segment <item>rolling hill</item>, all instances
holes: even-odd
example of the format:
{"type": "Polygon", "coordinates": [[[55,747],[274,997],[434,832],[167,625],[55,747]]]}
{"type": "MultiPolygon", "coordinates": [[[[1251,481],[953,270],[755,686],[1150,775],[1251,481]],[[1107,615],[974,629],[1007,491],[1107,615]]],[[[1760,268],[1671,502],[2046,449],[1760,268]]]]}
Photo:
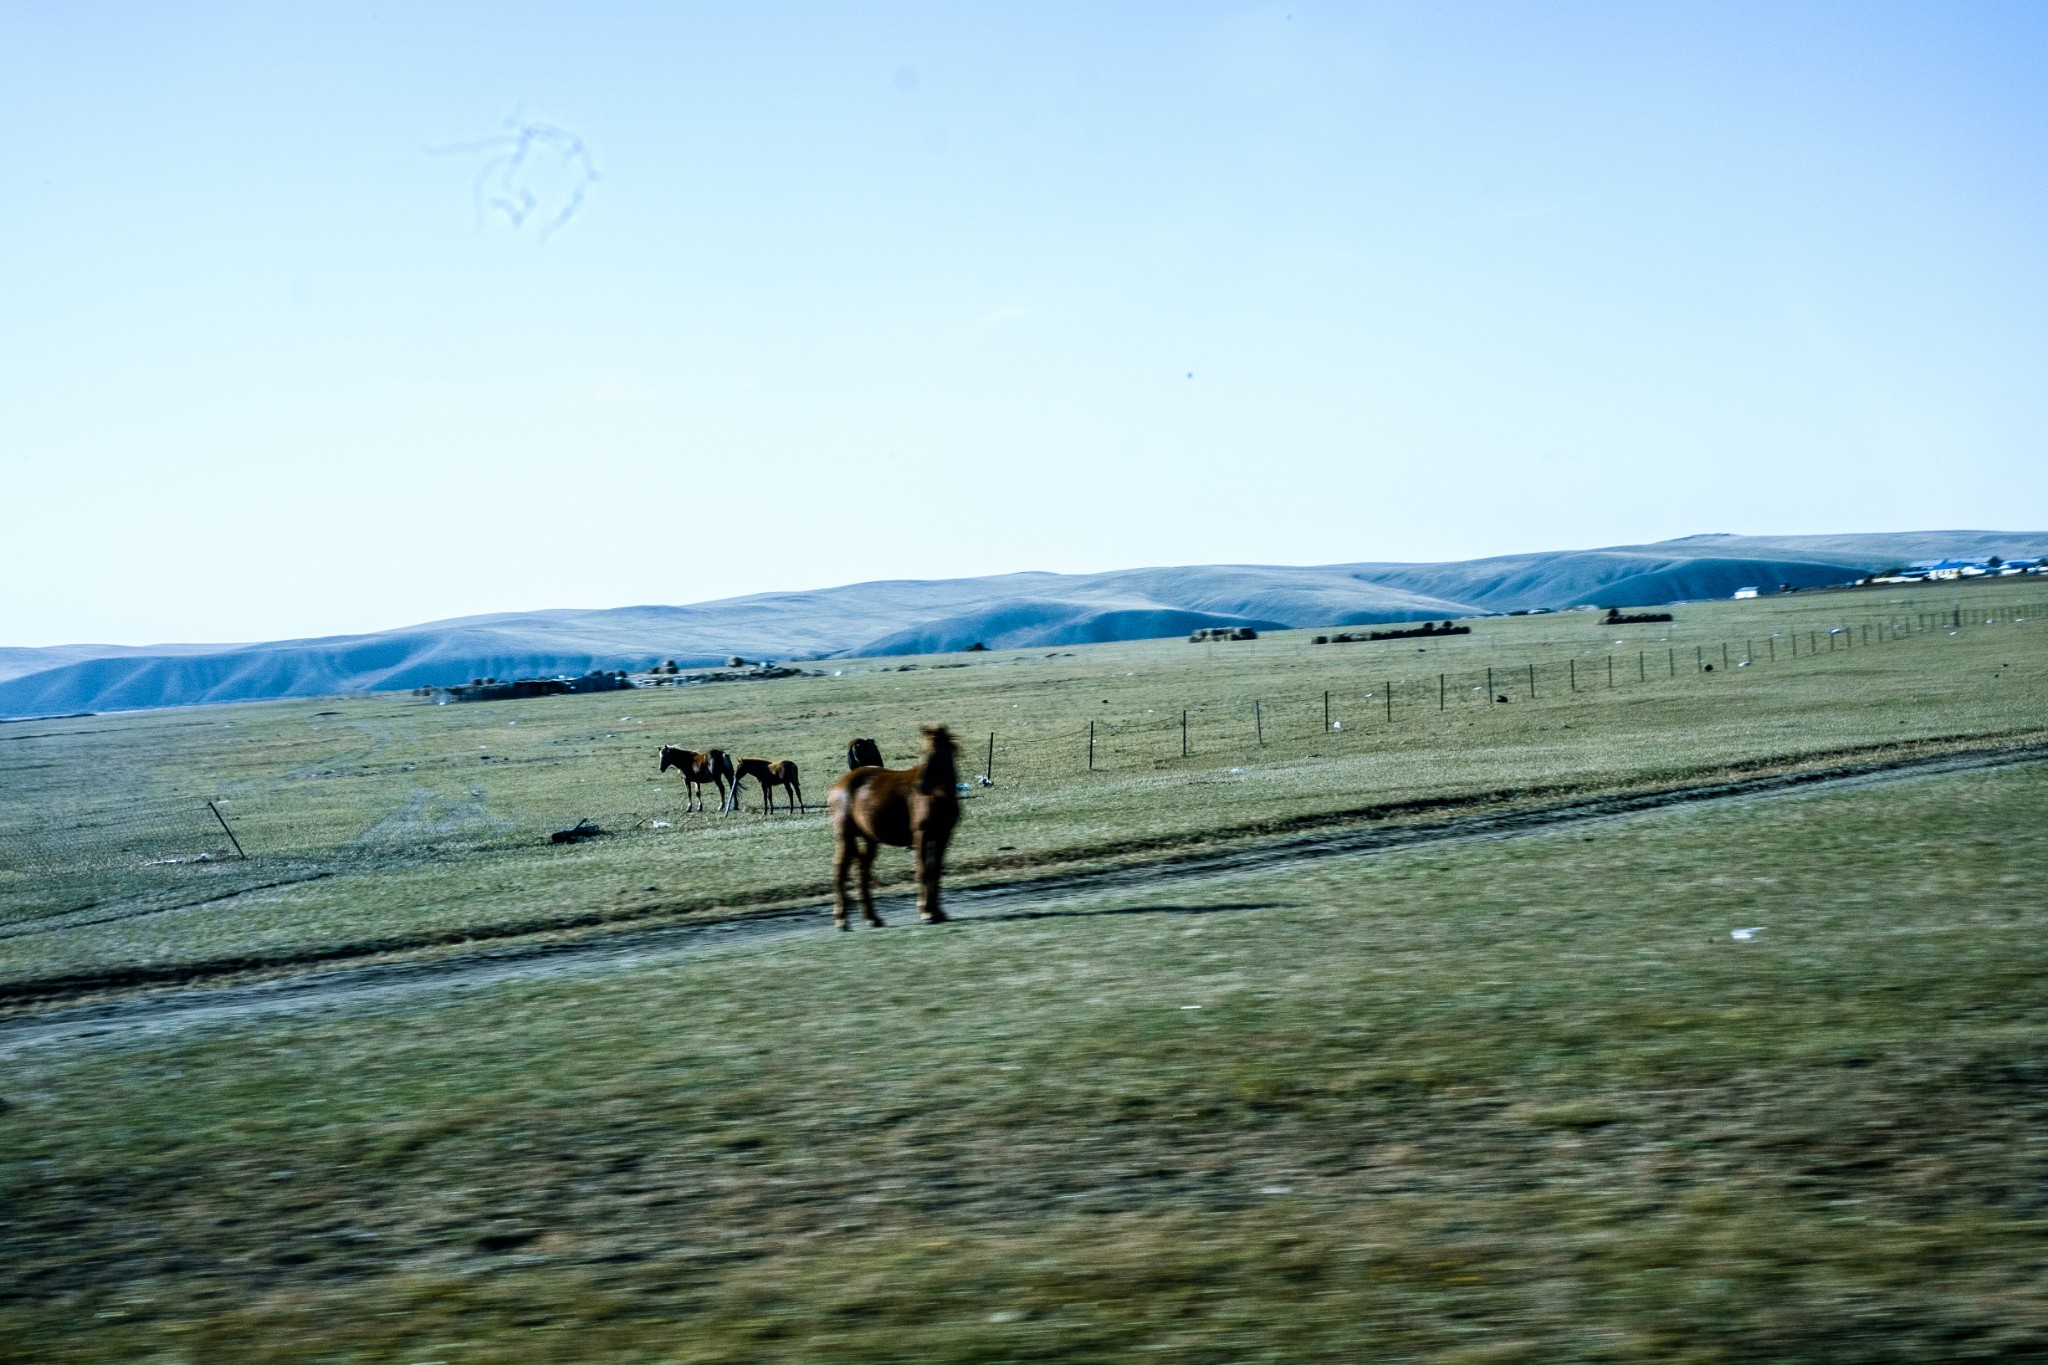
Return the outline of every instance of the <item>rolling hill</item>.
{"type": "Polygon", "coordinates": [[[670,658],[687,667],[722,663],[728,656],[780,659],[949,652],[980,642],[993,649],[1040,647],[1175,635],[1201,627],[1249,625],[1264,629],[1451,618],[1544,607],[1629,606],[1727,596],[1742,585],[1810,587],[1841,583],[1896,564],[1945,556],[2048,554],[2048,532],[1932,531],[1859,535],[1772,537],[1702,535],[1645,545],[1532,553],[1436,564],[1363,563],[1305,567],[1224,565],[1134,569],[1087,575],[1024,573],[952,580],[871,582],[809,591],[769,593],[689,605],[506,613],[447,620],[370,634],[237,645],[72,646],[0,650],[0,718],[441,686],[481,676],[512,677],[643,667],[670,658]]]}

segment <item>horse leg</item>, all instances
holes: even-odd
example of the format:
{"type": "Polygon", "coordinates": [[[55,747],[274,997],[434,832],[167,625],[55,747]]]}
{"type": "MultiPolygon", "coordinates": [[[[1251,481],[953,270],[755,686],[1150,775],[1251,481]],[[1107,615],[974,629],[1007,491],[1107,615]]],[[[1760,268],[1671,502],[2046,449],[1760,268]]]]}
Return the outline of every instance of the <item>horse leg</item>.
{"type": "Polygon", "coordinates": [[[789,783],[790,790],[795,793],[795,799],[800,813],[807,813],[807,807],[804,802],[801,793],[800,785],[796,779],[792,778],[789,783]]]}
{"type": "MultiPolygon", "coordinates": [[[[836,830],[834,869],[834,923],[841,932],[849,929],[847,914],[847,886],[848,874],[854,855],[853,837],[849,828],[843,826],[836,830]]],[[[865,875],[863,875],[863,888],[865,891],[865,875]]]]}
{"type": "Polygon", "coordinates": [[[686,777],[685,781],[686,789],[686,798],[685,813],[691,812],[698,799],[699,789],[698,784],[686,777]]]}
{"type": "Polygon", "coordinates": [[[919,918],[924,923],[944,923],[947,918],[940,905],[940,870],[943,862],[944,840],[929,837],[924,829],[920,828],[913,832],[913,851],[918,888],[919,918]]]}
{"type": "Polygon", "coordinates": [[[866,920],[872,927],[884,927],[884,922],[874,910],[872,892],[872,865],[879,846],[875,840],[867,840],[859,847],[859,889],[863,912],[866,920]]]}

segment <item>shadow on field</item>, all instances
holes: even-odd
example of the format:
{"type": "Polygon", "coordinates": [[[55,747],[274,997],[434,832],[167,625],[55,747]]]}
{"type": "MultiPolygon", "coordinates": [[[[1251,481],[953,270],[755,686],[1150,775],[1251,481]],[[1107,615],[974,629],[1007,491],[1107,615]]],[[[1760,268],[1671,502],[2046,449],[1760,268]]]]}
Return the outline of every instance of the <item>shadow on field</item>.
{"type": "Polygon", "coordinates": [[[1019,910],[953,919],[954,924],[996,923],[1059,918],[1092,918],[1117,915],[1193,915],[1261,910],[1292,907],[1297,903],[1278,901],[1258,901],[1254,902],[1225,902],[1197,905],[1170,904],[1126,906],[1097,909],[1019,910]]]}

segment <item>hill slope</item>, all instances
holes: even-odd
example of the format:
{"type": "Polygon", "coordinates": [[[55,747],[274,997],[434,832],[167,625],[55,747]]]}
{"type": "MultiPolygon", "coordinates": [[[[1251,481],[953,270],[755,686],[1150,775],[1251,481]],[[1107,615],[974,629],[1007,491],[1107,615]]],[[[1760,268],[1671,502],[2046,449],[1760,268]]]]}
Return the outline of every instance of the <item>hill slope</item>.
{"type": "Polygon", "coordinates": [[[373,634],[240,645],[78,646],[0,651],[0,717],[111,710],[444,685],[479,676],[512,677],[642,667],[671,657],[687,667],[717,663],[733,655],[778,658],[947,652],[981,641],[992,648],[1025,648],[1174,635],[1204,626],[1251,625],[1264,629],[1457,617],[1538,607],[1629,606],[1730,595],[1737,587],[1836,584],[1897,563],[1949,555],[2048,554],[2048,532],[1931,531],[1806,537],[1695,536],[1647,545],[1522,554],[1439,564],[1366,563],[1307,567],[1222,565],[1124,570],[1090,575],[1026,573],[940,581],[885,581],[684,605],[495,614],[418,625],[373,634]]]}

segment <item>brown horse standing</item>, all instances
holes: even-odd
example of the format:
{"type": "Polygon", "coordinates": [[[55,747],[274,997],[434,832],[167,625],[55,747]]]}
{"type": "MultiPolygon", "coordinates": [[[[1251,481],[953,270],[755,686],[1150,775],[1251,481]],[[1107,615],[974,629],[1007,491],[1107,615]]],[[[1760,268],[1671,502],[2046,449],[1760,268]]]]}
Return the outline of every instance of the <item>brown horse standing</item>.
{"type": "Polygon", "coordinates": [[[686,785],[686,811],[694,800],[697,810],[703,810],[701,789],[704,784],[716,782],[721,798],[721,813],[727,809],[727,782],[733,782],[736,790],[732,760],[726,752],[715,748],[704,751],[693,751],[665,744],[661,749],[659,772],[666,772],[671,766],[680,770],[686,785]]]}
{"type": "Polygon", "coordinates": [[[732,806],[738,810],[740,782],[751,775],[760,786],[764,803],[764,813],[773,812],[773,790],[780,785],[786,792],[786,807],[792,803],[800,810],[807,810],[801,794],[797,764],[791,760],[768,760],[756,757],[743,757],[737,761],[733,783],[732,806]]]}
{"type": "Polygon", "coordinates": [[[910,771],[861,766],[837,778],[826,799],[836,835],[834,917],[837,927],[847,930],[847,882],[850,865],[858,863],[861,908],[867,923],[879,927],[884,923],[874,911],[871,890],[872,863],[880,844],[911,848],[917,873],[920,920],[930,924],[947,920],[940,904],[940,884],[945,850],[959,818],[955,745],[945,726],[924,727],[923,763],[910,771]]]}

